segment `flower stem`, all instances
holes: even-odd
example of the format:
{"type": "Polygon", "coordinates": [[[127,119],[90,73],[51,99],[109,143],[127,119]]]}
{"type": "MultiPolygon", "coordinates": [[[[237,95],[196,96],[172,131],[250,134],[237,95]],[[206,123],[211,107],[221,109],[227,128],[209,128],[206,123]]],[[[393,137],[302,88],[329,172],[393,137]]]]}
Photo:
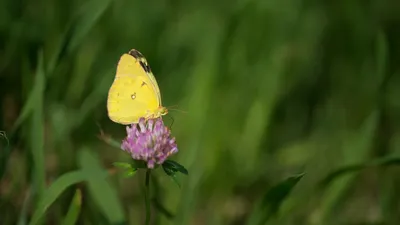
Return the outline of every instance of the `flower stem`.
{"type": "Polygon", "coordinates": [[[149,189],[151,169],[147,169],[146,171],[145,186],[145,197],[146,215],[145,225],[149,225],[150,223],[151,212],[150,203],[149,192],[150,194],[150,187],[149,189]]]}

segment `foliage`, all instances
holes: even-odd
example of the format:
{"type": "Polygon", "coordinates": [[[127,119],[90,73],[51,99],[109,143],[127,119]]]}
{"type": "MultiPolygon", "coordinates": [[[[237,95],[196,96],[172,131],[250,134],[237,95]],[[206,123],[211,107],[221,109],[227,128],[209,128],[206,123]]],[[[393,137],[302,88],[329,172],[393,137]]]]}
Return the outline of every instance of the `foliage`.
{"type": "MultiPolygon", "coordinates": [[[[152,173],[153,219],[154,224],[249,224],[267,190],[294,174],[305,173],[276,204],[277,209],[272,213],[270,206],[276,203],[267,201],[262,208],[275,215],[261,220],[263,224],[297,225],[397,224],[400,219],[398,199],[400,143],[400,79],[398,62],[400,55],[400,4],[394,0],[339,0],[333,1],[287,0],[152,1],[104,0],[73,1],[23,0],[19,1],[3,0],[0,5],[0,131],[6,131],[0,137],[0,212],[1,224],[90,224],[142,224],[144,213],[140,184],[144,175],[139,169],[131,179],[124,179],[124,173],[115,173],[113,162],[126,162],[130,159],[124,152],[107,145],[96,137],[100,132],[98,125],[116,140],[123,140],[125,127],[112,123],[106,115],[106,101],[108,89],[114,77],[115,67],[121,54],[135,47],[145,55],[160,85],[164,106],[178,105],[179,111],[170,110],[173,121],[167,116],[163,117],[166,125],[171,120],[172,130],[180,150],[174,160],[184,165],[191,174],[180,179],[181,189],[177,188],[161,168],[152,173]]],[[[176,173],[180,169],[172,167],[165,172],[176,173]]]]}

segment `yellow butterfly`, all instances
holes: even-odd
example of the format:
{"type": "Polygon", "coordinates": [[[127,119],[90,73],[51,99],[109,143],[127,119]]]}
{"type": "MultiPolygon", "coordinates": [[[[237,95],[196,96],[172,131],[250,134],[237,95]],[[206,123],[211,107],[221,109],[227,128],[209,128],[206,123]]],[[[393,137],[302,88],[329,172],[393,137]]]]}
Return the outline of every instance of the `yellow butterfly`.
{"type": "Polygon", "coordinates": [[[112,85],[109,90],[107,104],[108,115],[111,120],[117,123],[126,125],[138,123],[139,118],[143,117],[147,119],[160,117],[167,114],[169,110],[161,105],[161,97],[159,88],[156,80],[144,56],[138,51],[133,49],[127,54],[123,54],[120,59],[118,64],[115,78],[112,85]]]}

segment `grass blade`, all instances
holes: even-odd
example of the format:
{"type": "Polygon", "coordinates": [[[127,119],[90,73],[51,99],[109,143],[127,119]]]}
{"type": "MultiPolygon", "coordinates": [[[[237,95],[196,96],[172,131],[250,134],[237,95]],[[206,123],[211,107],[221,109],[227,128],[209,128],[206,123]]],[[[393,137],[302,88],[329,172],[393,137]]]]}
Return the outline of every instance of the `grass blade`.
{"type": "Polygon", "coordinates": [[[165,216],[168,220],[171,220],[176,216],[171,212],[160,202],[155,198],[153,198],[152,201],[153,205],[158,211],[159,212],[165,216]]]}
{"type": "Polygon", "coordinates": [[[45,74],[43,64],[43,57],[42,53],[39,53],[39,58],[35,80],[35,85],[33,89],[35,92],[32,94],[35,96],[33,104],[32,109],[30,132],[30,143],[34,169],[33,170],[33,176],[35,183],[35,188],[37,196],[41,197],[41,196],[45,189],[45,171],[44,164],[45,166],[44,137],[44,114],[43,110],[44,98],[45,78],[45,74]]]}
{"type": "Polygon", "coordinates": [[[88,150],[88,149],[84,148],[80,150],[79,158],[79,162],[82,169],[88,176],[88,187],[91,195],[98,206],[111,224],[121,224],[125,222],[123,210],[116,191],[110,184],[106,179],[108,173],[99,164],[99,159],[94,155],[88,150]]]}
{"type": "Polygon", "coordinates": [[[291,191],[302,178],[305,174],[300,174],[295,176],[290,177],[268,190],[258,205],[253,211],[247,223],[249,225],[259,225],[264,224],[273,216],[278,212],[280,206],[288,195],[289,195],[291,191]]]}
{"type": "Polygon", "coordinates": [[[50,205],[60,196],[63,191],[64,191],[70,186],[77,183],[84,181],[85,177],[86,177],[84,172],[80,171],[72,171],[74,172],[69,172],[64,174],[61,176],[53,183],[49,186],[46,191],[46,195],[41,196],[41,197],[35,210],[29,225],[36,225],[45,214],[50,205]]]}
{"type": "Polygon", "coordinates": [[[26,194],[23,204],[22,209],[20,213],[18,221],[18,225],[26,225],[27,223],[27,218],[28,210],[31,200],[32,196],[32,192],[31,188],[29,188],[26,194]]]}
{"type": "Polygon", "coordinates": [[[374,167],[380,167],[391,166],[395,165],[400,166],[400,157],[384,157],[372,161],[364,163],[345,166],[338,169],[328,174],[320,183],[320,187],[325,187],[331,183],[331,182],[340,177],[344,175],[352,172],[356,172],[367,168],[374,167]]]}
{"type": "Polygon", "coordinates": [[[71,203],[67,214],[64,219],[62,223],[62,225],[72,225],[76,224],[81,208],[82,198],[82,194],[80,190],[78,189],[77,189],[71,203]]]}
{"type": "Polygon", "coordinates": [[[6,170],[7,164],[7,160],[8,160],[11,153],[13,147],[10,143],[9,137],[5,136],[7,134],[0,136],[0,152],[1,150],[0,159],[0,180],[2,179],[4,174],[6,170]]]}
{"type": "Polygon", "coordinates": [[[74,20],[71,29],[73,31],[73,35],[71,37],[67,50],[68,53],[74,50],[80,43],[87,34],[100,18],[106,10],[111,4],[112,0],[92,0],[83,5],[80,11],[77,13],[75,22],[74,20]]]}
{"type": "Polygon", "coordinates": [[[60,60],[62,56],[67,55],[74,51],[79,45],[82,41],[106,10],[111,4],[112,0],[92,0],[83,5],[81,9],[77,12],[72,20],[68,26],[66,32],[63,36],[59,46],[53,53],[46,68],[49,76],[51,76],[53,71],[57,64],[60,60]]]}
{"type": "Polygon", "coordinates": [[[43,55],[41,51],[38,56],[38,61],[36,74],[33,86],[27,100],[24,105],[21,112],[16,121],[14,125],[13,129],[11,133],[12,135],[16,130],[28,117],[34,109],[38,109],[40,104],[41,103],[45,87],[45,74],[43,62],[43,55]]]}

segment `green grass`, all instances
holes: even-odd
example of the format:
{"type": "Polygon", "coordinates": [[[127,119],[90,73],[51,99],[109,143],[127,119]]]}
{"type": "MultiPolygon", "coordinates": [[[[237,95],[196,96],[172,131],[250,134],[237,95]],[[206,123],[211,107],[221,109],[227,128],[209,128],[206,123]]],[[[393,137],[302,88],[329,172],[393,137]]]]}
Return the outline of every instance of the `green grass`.
{"type": "MultiPolygon", "coordinates": [[[[400,4],[393,0],[360,1],[356,0],[320,1],[303,0],[193,1],[131,1],[123,0],[55,1],[5,0],[0,2],[0,131],[6,131],[0,135],[0,224],[144,224],[145,212],[142,189],[144,174],[140,170],[131,178],[125,180],[123,172],[113,173],[113,162],[129,161],[129,156],[98,139],[99,127],[118,141],[125,136],[125,127],[111,122],[106,113],[107,92],[112,82],[119,57],[134,47],[145,55],[159,83],[164,106],[177,106],[180,111],[169,111],[174,120],[172,130],[180,151],[172,158],[188,168],[189,175],[178,176],[181,189],[160,169],[152,173],[151,192],[153,224],[179,225],[196,224],[245,224],[314,225],[397,224],[400,219],[398,200],[400,148],[400,79],[398,62],[400,54],[400,4]]],[[[169,125],[172,120],[166,115],[164,122],[169,125]]]]}

